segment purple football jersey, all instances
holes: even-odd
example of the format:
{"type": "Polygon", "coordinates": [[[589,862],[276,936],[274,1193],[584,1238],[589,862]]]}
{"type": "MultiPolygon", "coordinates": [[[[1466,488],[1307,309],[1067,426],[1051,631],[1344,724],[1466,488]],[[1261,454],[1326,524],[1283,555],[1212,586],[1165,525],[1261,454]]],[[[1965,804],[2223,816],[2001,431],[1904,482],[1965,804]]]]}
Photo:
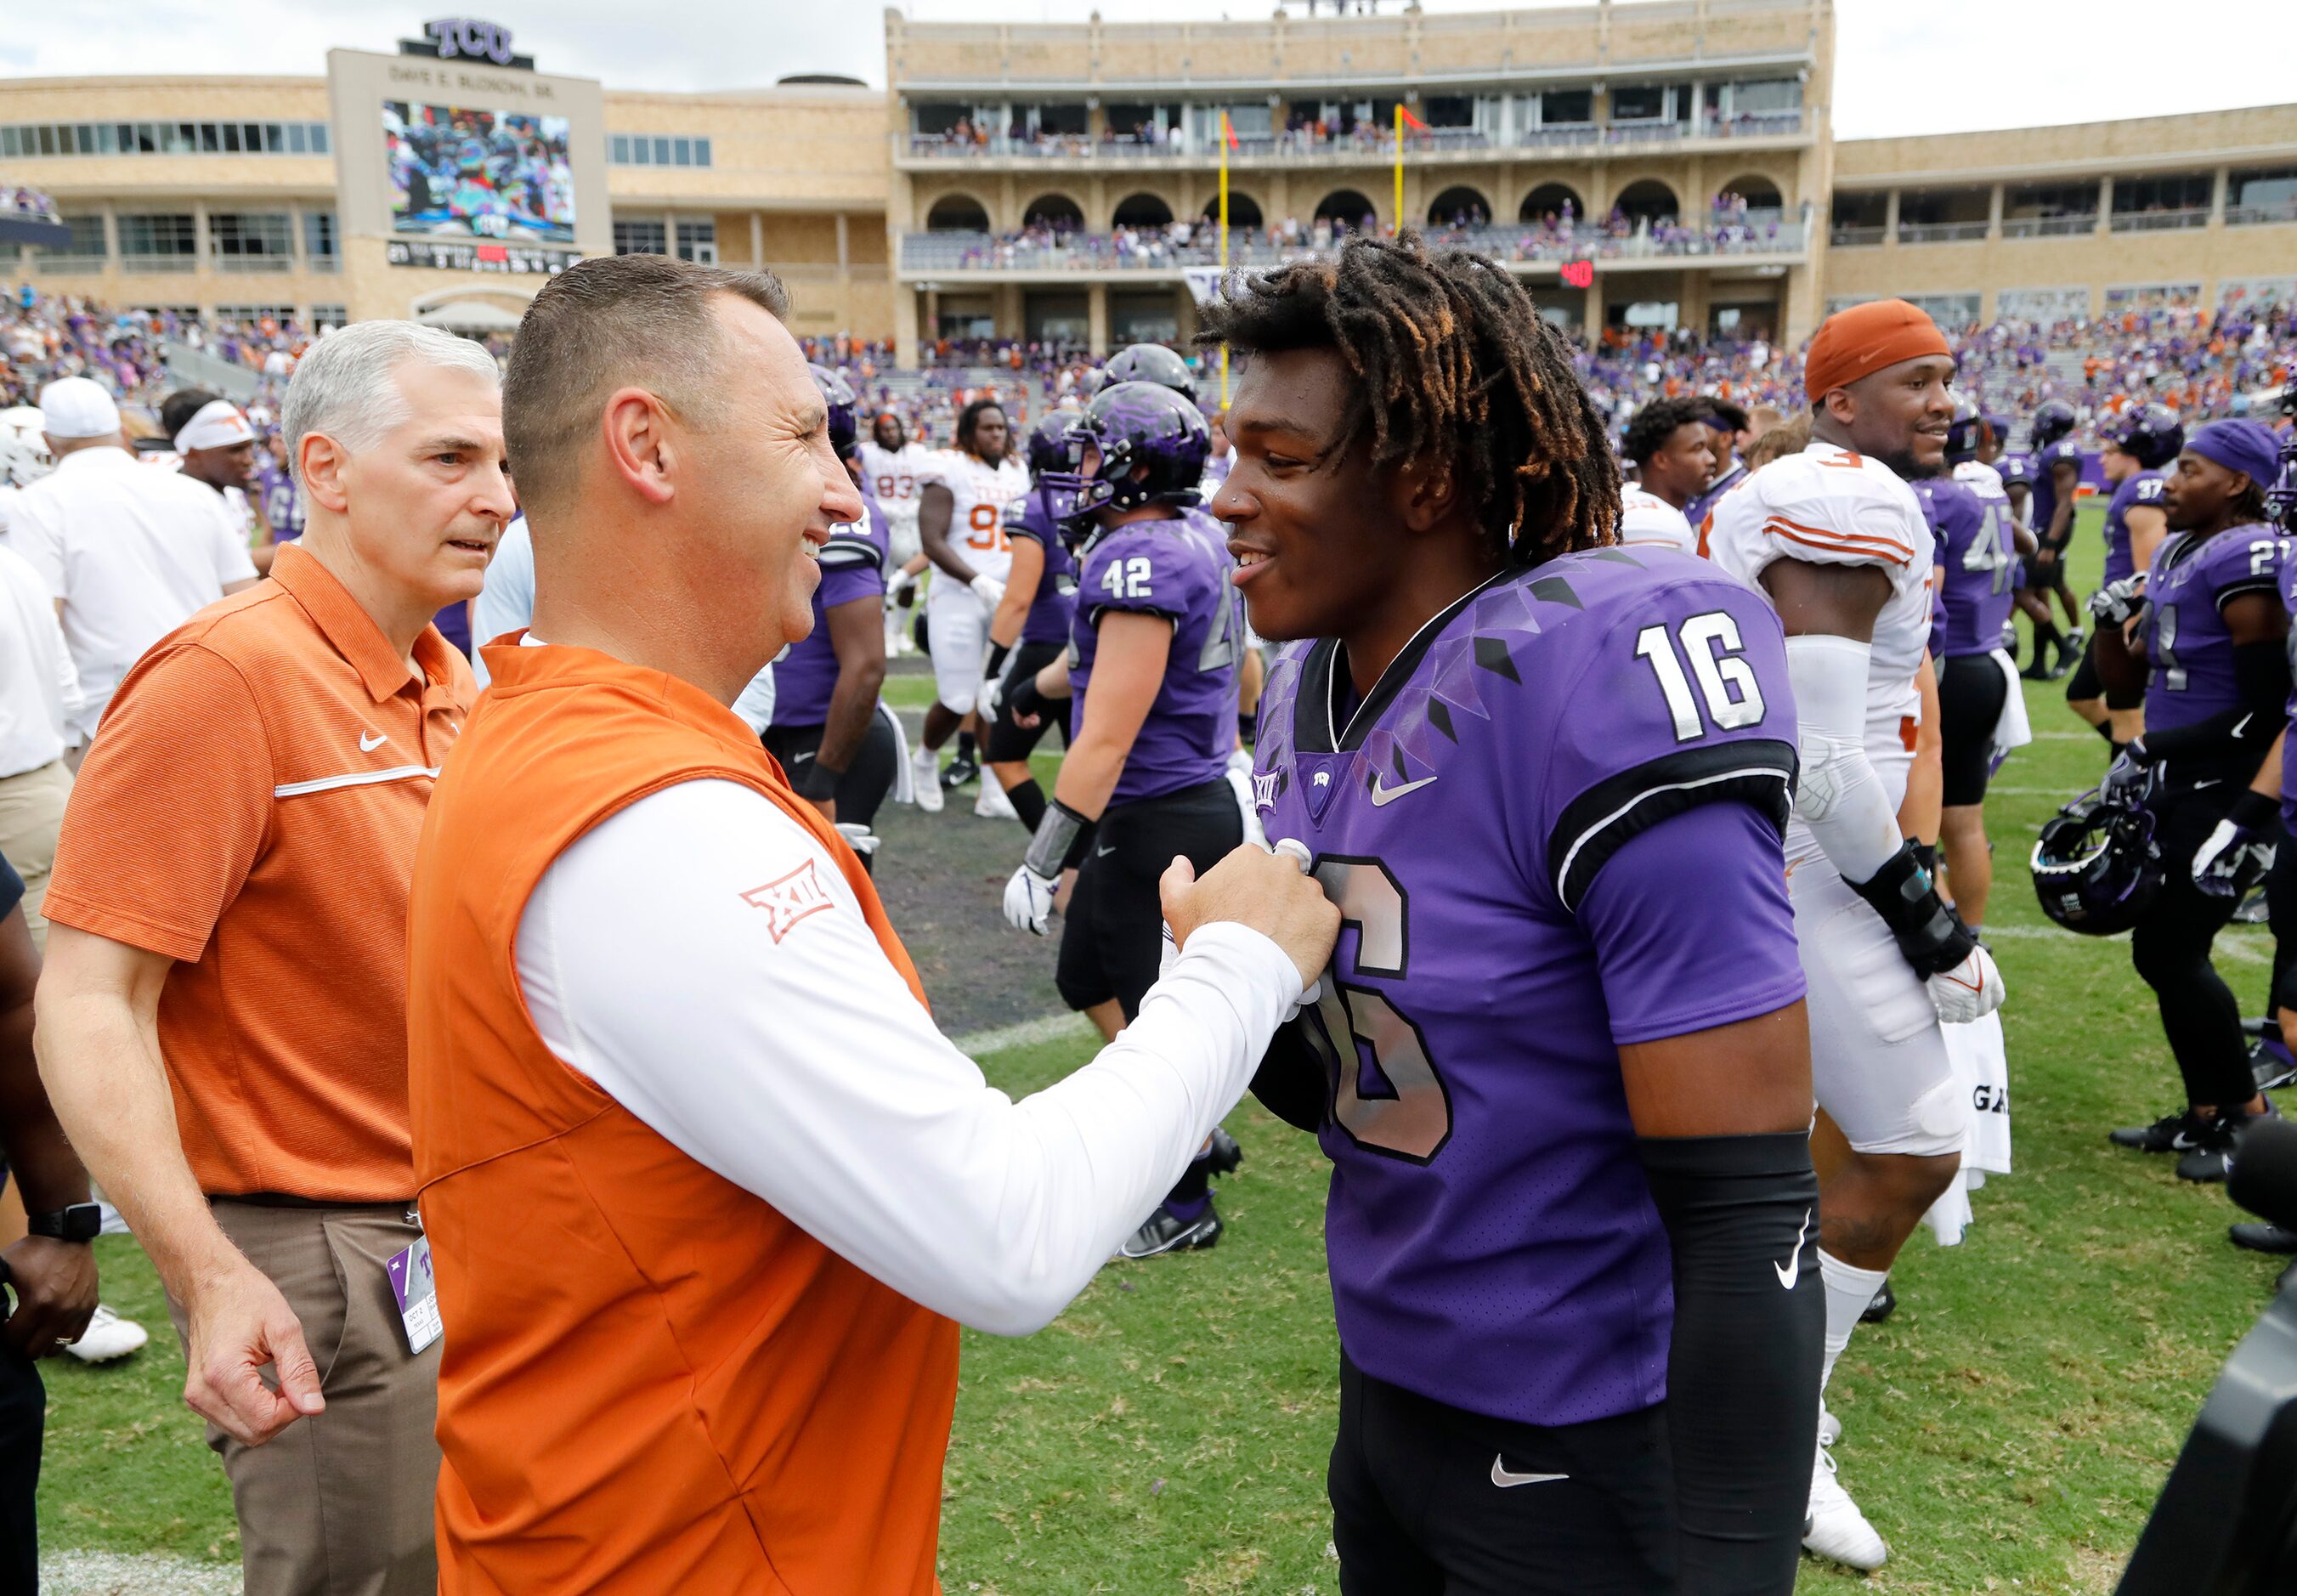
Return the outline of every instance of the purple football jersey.
{"type": "Polygon", "coordinates": [[[2174,532],[2158,548],[2148,572],[2141,629],[2150,670],[2144,707],[2147,730],[2166,730],[2206,720],[2242,703],[2234,662],[2234,646],[2221,613],[2226,603],[2245,591],[2277,594],[2288,543],[2269,524],[2250,523],[2229,528],[2203,540],[2174,532]]]}
{"type": "Polygon", "coordinates": [[[2166,473],[2160,470],[2142,471],[2117,486],[2109,502],[2104,522],[2105,556],[2104,580],[2109,583],[2134,574],[2136,568],[2126,516],[2131,507],[2164,508],[2166,473]]]}
{"type": "Polygon", "coordinates": [[[1930,519],[1937,539],[1937,558],[1945,573],[1939,596],[1944,620],[1932,638],[1931,652],[1938,656],[1990,653],[2000,645],[2013,606],[2017,568],[2014,539],[2006,500],[1983,500],[1965,484],[1946,478],[1916,481],[1912,484],[1930,519]]]}
{"type": "Polygon", "coordinates": [[[827,622],[827,611],[860,600],[882,601],[885,588],[884,567],[888,555],[889,534],[886,518],[875,498],[864,492],[866,513],[862,521],[836,526],[821,551],[819,580],[812,598],[813,629],[772,667],[775,695],[771,723],[776,726],[812,726],[825,723],[840,670],[827,622]]]}
{"type": "Polygon", "coordinates": [[[1084,548],[1070,640],[1069,673],[1072,687],[1072,746],[1084,722],[1100,618],[1112,609],[1152,613],[1169,619],[1174,629],[1159,692],[1132,743],[1110,802],[1116,806],[1171,794],[1220,777],[1236,742],[1239,662],[1245,644],[1241,596],[1228,580],[1233,564],[1223,547],[1190,517],[1137,521],[1097,534],[1084,548]]]}
{"type": "Polygon", "coordinates": [[[1743,464],[1733,457],[1721,475],[1684,506],[1684,513],[1686,520],[1694,530],[1700,527],[1717,503],[1749,475],[1743,464]]]}
{"type": "Polygon", "coordinates": [[[292,478],[287,471],[267,466],[256,473],[255,481],[259,513],[276,542],[299,538],[302,531],[300,501],[292,478]]]}
{"type": "Polygon", "coordinates": [[[1058,528],[1046,508],[1044,490],[1033,488],[1007,506],[1003,524],[1009,539],[1027,539],[1044,548],[1042,571],[1018,641],[1022,644],[1066,643],[1069,638],[1077,587],[1076,563],[1060,536],[1058,528]]]}
{"type": "MultiPolygon", "coordinates": [[[[2038,538],[2048,537],[2057,502],[2054,469],[2057,465],[2070,462],[2079,473],[2084,460],[2080,448],[2072,439],[2062,439],[2030,457],[2032,498],[2029,526],[2038,538]]],[[[2074,522],[2068,520],[2068,537],[2071,534],[2074,522]]]]}
{"type": "Polygon", "coordinates": [[[1803,995],[1781,842],[1796,763],[1796,725],[1780,621],[1764,597],[1697,557],[1654,547],[1586,551],[1497,576],[1424,626],[1352,713],[1349,670],[1335,640],[1291,645],[1272,669],[1261,707],[1254,795],[1269,838],[1300,840],[1345,924],[1318,1005],[1299,1022],[1327,1065],[1328,1256],[1342,1346],[1366,1372],[1455,1406],[1511,1420],[1558,1426],[1634,1411],[1663,1399],[1673,1312],[1669,1246],[1638,1158],[1618,1049],[1774,1012],[1803,995]],[[1663,914],[1618,912],[1628,882],[1663,914]],[[1679,902],[1686,870],[1697,871],[1700,901],[1679,902]]]}

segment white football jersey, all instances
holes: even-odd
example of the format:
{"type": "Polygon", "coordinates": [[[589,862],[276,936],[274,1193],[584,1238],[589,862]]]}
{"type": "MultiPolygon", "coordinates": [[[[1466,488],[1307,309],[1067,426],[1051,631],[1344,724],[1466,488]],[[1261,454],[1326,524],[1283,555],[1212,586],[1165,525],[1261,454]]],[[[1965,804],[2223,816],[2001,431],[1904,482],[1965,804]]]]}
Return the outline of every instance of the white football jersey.
{"type": "Polygon", "coordinates": [[[936,484],[947,487],[954,498],[949,531],[951,543],[976,572],[1003,581],[1009,572],[1012,555],[1002,522],[1005,506],[1028,490],[1029,480],[1025,465],[1010,455],[994,467],[969,454],[952,449],[934,452],[922,465],[917,479],[919,487],[936,484]]]}
{"type": "Polygon", "coordinates": [[[858,450],[867,490],[887,514],[914,514],[919,487],[919,473],[927,458],[927,451],[914,441],[906,442],[899,450],[885,450],[871,440],[860,442],[858,450]]]}
{"type": "Polygon", "coordinates": [[[1659,544],[1693,555],[1699,552],[1696,534],[1682,511],[1660,498],[1634,485],[1622,488],[1622,516],[1618,538],[1623,544],[1659,544]]]}
{"type": "MultiPolygon", "coordinates": [[[[1813,564],[1873,565],[1889,576],[1891,592],[1875,622],[1869,670],[1865,747],[1895,811],[1904,799],[1921,710],[1917,677],[1926,654],[1932,618],[1931,588],[1935,551],[1931,529],[1911,487],[1880,462],[1821,441],[1801,454],[1783,457],[1750,476],[1713,506],[1707,537],[1709,557],[1741,580],[1758,588],[1759,572],[1778,559],[1798,559],[1813,564]]],[[[1815,841],[1798,817],[1785,839],[1791,860],[1816,852],[1815,841]]]]}

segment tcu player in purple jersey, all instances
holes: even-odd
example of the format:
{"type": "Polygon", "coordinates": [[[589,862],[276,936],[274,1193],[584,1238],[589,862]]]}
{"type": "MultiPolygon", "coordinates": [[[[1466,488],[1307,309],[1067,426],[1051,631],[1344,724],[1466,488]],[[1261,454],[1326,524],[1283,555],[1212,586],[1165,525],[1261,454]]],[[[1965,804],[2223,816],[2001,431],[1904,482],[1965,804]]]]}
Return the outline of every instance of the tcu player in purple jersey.
{"type": "Polygon", "coordinates": [[[2214,936],[2234,913],[2242,881],[2212,882],[2210,867],[2264,829],[2265,806],[2243,801],[2285,719],[2292,674],[2285,646],[2291,623],[2278,592],[2289,542],[2266,517],[2265,491],[2279,474],[2277,440],[2258,422],[2228,419],[2202,426],[2186,444],[2168,480],[2163,502],[2169,533],[2146,570],[2108,585],[2092,603],[2099,620],[2098,669],[2110,686],[2145,678],[2145,731],[2116,757],[2101,791],[2150,809],[2164,876],[2162,886],[2132,930],[2132,964],[2154,992],[2165,1032],[2186,1086],[2187,1107],[2149,1125],[2112,1131],[2114,1144],[2143,1151],[2182,1153],[2177,1173],[2191,1181],[2223,1181],[2235,1139],[2251,1118],[2275,1111],[2254,1083],[2236,1000],[2210,960],[2214,936]]]}
{"type": "Polygon", "coordinates": [[[984,745],[989,768],[1021,824],[1033,836],[1044,816],[1047,802],[1027,761],[1048,729],[1063,727],[1058,717],[1035,716],[1035,725],[1024,728],[1014,718],[1008,700],[1012,681],[1033,678],[1066,653],[1077,587],[1076,567],[1060,517],[1072,506],[1066,495],[1056,493],[1044,480],[1050,473],[1074,471],[1076,455],[1067,435],[1079,418],[1075,411],[1053,410],[1031,427],[1024,454],[1033,479],[1031,489],[1006,507],[1004,523],[1012,559],[1004,600],[992,621],[986,691],[980,708],[989,721],[984,745]]]}
{"type": "MultiPolygon", "coordinates": [[[[2166,533],[2164,506],[2167,487],[2165,467],[2176,459],[2184,445],[2184,432],[2174,413],[2159,405],[2144,405],[2100,424],[2101,469],[2113,490],[2105,514],[2104,585],[2110,586],[2146,569],[2166,533]]],[[[2101,733],[2116,753],[2143,729],[2141,690],[2107,690],[2095,665],[2095,643],[2067,683],[2065,692],[2068,706],[2101,733]]]]}
{"type": "Polygon", "coordinates": [[[2071,539],[2083,455],[2074,434],[2079,420],[2071,404],[2053,399],[2038,406],[2030,422],[2028,460],[2031,473],[2029,523],[2039,547],[2026,569],[2027,588],[2041,602],[2042,620],[2037,623],[2038,657],[2041,641],[2048,641],[2058,656],[2050,674],[2062,675],[2081,654],[2082,619],[2067,579],[2066,549],[2071,539]],[[2048,599],[2054,595],[2067,619],[2063,636],[2048,620],[2048,599]]]}
{"type": "Polygon", "coordinates": [[[896,776],[899,737],[879,706],[878,693],[886,670],[881,611],[891,535],[885,513],[869,491],[858,463],[856,397],[842,374],[815,365],[811,371],[827,407],[828,438],[861,490],[864,519],[836,527],[817,556],[822,570],[812,600],[813,629],[773,664],[774,706],[762,742],[783,766],[794,790],[847,833],[866,865],[874,863],[875,844],[869,829],[896,776]]]}
{"type": "Polygon", "coordinates": [[[1326,1235],[1341,1348],[1339,1424],[1328,1474],[1342,1592],[1786,1592],[1793,1583],[1813,1444],[1819,1341],[1807,1033],[1781,851],[1796,733],[1779,623],[1757,595],[1689,555],[1615,547],[1618,472],[1568,351],[1510,274],[1478,256],[1428,253],[1411,234],[1286,267],[1204,307],[1205,333],[1247,358],[1230,416],[1238,459],[1217,498],[1255,629],[1286,641],[1263,700],[1254,795],[1269,837],[1307,854],[1346,927],[1314,1004],[1280,1033],[1255,1084],[1264,1103],[1318,1137],[1333,1164],[1326,1235]]]}
{"type": "MultiPolygon", "coordinates": [[[[1103,386],[1070,433],[1076,469],[1043,473],[1039,485],[1069,499],[1066,522],[1091,529],[1083,546],[1068,654],[1010,688],[1013,715],[1025,726],[1070,700],[1069,745],[1050,802],[1004,895],[1008,923],[1042,935],[1065,867],[1079,870],[1066,910],[1055,979],[1064,1000],[1112,1037],[1133,1018],[1159,971],[1164,942],[1158,880],[1178,855],[1202,871],[1243,842],[1245,825],[1225,768],[1234,740],[1243,620],[1226,553],[1189,511],[1197,504],[1209,432],[1193,401],[1165,386],[1132,381],[1103,386]]],[[[1215,1166],[1233,1166],[1233,1150],[1210,1139],[1181,1182],[1119,1254],[1137,1258],[1215,1245],[1223,1230],[1208,1188],[1215,1166]]]]}
{"type": "Polygon", "coordinates": [[[1957,911],[1975,934],[1982,928],[1992,878],[1990,847],[1985,832],[1983,802],[1994,763],[1996,738],[2015,673],[2003,646],[2013,605],[2021,532],[1992,473],[1964,478],[1962,468],[1977,464],[1985,424],[1974,407],[1964,402],[1946,434],[1946,458],[1955,475],[1917,480],[1911,484],[1925,506],[1937,542],[1935,583],[1944,618],[1931,644],[1936,664],[1941,738],[1941,845],[1957,911]]]}

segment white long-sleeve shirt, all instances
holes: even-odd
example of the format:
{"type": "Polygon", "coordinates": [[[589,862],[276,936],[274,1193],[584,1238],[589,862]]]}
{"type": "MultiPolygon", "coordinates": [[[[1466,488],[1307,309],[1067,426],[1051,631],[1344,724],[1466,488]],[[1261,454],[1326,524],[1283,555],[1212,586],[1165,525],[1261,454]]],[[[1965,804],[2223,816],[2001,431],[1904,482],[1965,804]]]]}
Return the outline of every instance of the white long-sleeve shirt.
{"type": "Polygon", "coordinates": [[[1052,1320],[1172,1187],[1210,1129],[1240,1098],[1275,1029],[1301,995],[1298,971],[1272,940],[1234,923],[1200,926],[1130,1026],[1092,1064],[1016,1104],[942,1034],[882,950],[827,850],[767,799],[738,783],[703,779],[655,793],[588,832],[550,866],[523,910],[515,949],[529,1013],[553,1053],[696,1161],[755,1194],[858,1267],[923,1305],[992,1333],[1026,1334],[1052,1320]]]}
{"type": "Polygon", "coordinates": [[[84,709],[78,679],[47,587],[31,565],[9,548],[0,547],[0,779],[38,769],[62,758],[68,742],[78,740],[70,728],[84,709]]]}

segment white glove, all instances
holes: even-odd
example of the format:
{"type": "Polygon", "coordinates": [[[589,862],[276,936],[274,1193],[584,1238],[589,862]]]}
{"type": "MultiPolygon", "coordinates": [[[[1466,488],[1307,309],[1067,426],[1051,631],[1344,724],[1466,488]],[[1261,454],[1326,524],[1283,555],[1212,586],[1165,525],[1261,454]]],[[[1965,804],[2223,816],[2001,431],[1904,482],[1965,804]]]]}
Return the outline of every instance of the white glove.
{"type": "Polygon", "coordinates": [[[919,579],[918,573],[903,570],[897,576],[890,590],[890,596],[893,603],[902,607],[909,607],[914,603],[919,579]]]}
{"type": "Polygon", "coordinates": [[[2257,830],[2229,817],[2220,820],[2194,857],[2191,875],[2198,889],[2212,897],[2235,899],[2270,870],[2276,852],[2275,844],[2261,838],[2257,830]]]}
{"type": "Polygon", "coordinates": [[[2099,621],[2118,626],[2125,623],[2137,612],[2143,602],[2145,578],[2142,572],[2115,580],[2094,593],[2087,601],[2088,612],[2099,621]]]}
{"type": "Polygon", "coordinates": [[[1040,936],[1045,935],[1059,879],[1041,876],[1025,863],[1010,876],[1003,896],[1003,915],[1010,926],[1040,936]]]}
{"type": "Polygon", "coordinates": [[[1000,706],[1006,684],[1005,676],[1000,675],[985,678],[976,695],[976,707],[981,724],[984,727],[995,724],[1000,718],[1000,706]]]}
{"type": "Polygon", "coordinates": [[[978,573],[970,580],[969,587],[987,608],[992,612],[1000,606],[1006,593],[1006,585],[993,577],[978,573]]]}
{"type": "Polygon", "coordinates": [[[1941,1022],[1958,1024],[1970,1023],[2000,1008],[2006,995],[2005,985],[1988,950],[1980,944],[1957,967],[1928,978],[1924,983],[1935,1010],[1941,1022]]]}

